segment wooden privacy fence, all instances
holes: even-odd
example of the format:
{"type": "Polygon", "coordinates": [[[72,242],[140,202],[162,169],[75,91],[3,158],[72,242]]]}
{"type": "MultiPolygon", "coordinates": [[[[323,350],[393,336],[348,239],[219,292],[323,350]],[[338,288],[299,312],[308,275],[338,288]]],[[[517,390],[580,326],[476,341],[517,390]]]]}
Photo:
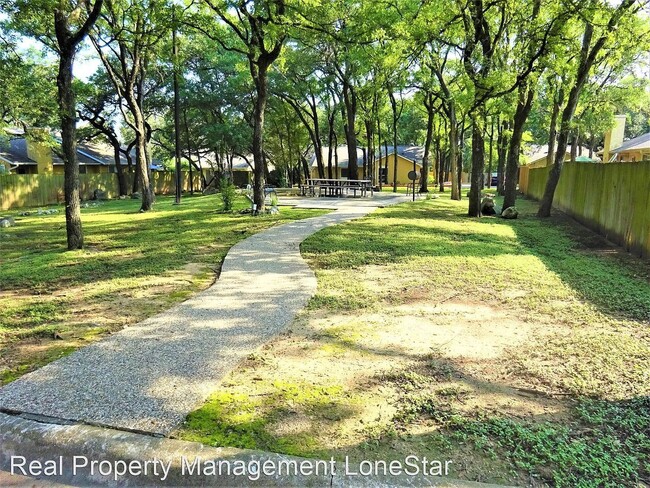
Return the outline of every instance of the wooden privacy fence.
{"type": "MultiPolygon", "coordinates": [[[[650,257],[650,161],[602,164],[586,163],[565,163],[555,195],[554,206],[633,253],[645,257],[650,257]]],[[[520,191],[534,199],[542,199],[550,168],[522,168],[520,174],[520,191]]]]}
{"type": "MultiPolygon", "coordinates": [[[[64,175],[0,175],[0,210],[6,210],[14,208],[50,205],[64,202],[63,186],[64,182],[64,175]]],[[[99,189],[106,192],[108,198],[117,198],[119,194],[117,174],[111,173],[103,174],[80,174],[80,193],[82,200],[91,199],[95,190],[99,189]]],[[[151,184],[156,194],[170,194],[175,192],[175,178],[173,172],[152,172],[151,184]]],[[[194,189],[200,191],[201,187],[200,174],[193,173],[194,189]]],[[[183,172],[183,189],[189,192],[189,172],[183,172]]],[[[128,189],[132,188],[134,174],[127,174],[128,189]]]]}

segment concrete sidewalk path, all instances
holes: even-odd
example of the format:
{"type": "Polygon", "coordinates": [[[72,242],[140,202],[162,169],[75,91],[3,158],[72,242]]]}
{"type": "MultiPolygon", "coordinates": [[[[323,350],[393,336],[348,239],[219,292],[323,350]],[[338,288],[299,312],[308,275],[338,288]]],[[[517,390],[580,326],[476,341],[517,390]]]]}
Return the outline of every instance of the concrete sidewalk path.
{"type": "MultiPolygon", "coordinates": [[[[188,413],[200,406],[215,389],[219,381],[246,356],[284,330],[315,293],[317,285],[315,276],[300,255],[299,246],[304,239],[322,228],[361,217],[378,207],[406,201],[406,197],[383,195],[374,199],[336,200],[327,203],[335,212],[278,226],[252,236],[232,247],[224,261],[220,278],[212,287],[176,307],[119,332],[24,376],[0,389],[0,411],[58,423],[68,421],[166,436],[182,423],[188,413]]],[[[310,206],[309,198],[293,202],[300,207],[310,206]]],[[[320,199],[311,199],[316,208],[320,199]]]]}

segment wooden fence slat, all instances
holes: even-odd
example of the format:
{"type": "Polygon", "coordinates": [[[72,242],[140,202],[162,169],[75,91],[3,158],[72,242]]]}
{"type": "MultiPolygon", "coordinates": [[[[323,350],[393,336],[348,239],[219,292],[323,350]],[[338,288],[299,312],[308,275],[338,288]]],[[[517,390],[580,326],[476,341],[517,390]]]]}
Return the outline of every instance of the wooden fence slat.
{"type": "MultiPolygon", "coordinates": [[[[56,174],[42,175],[0,175],[0,210],[6,210],[23,207],[35,207],[56,204],[64,202],[63,189],[64,176],[56,174]]],[[[95,190],[100,189],[106,192],[108,198],[116,198],[119,193],[117,175],[113,173],[101,173],[99,174],[81,174],[79,178],[80,188],[80,195],[83,200],[91,199],[95,190]]],[[[152,172],[152,186],[156,194],[171,194],[175,192],[175,182],[174,173],[168,172],[152,172]]],[[[183,191],[189,191],[189,172],[183,172],[183,191]]],[[[194,190],[201,189],[200,174],[193,173],[194,190]]],[[[127,174],[127,181],[129,190],[133,185],[133,174],[127,174]]]]}
{"type": "MultiPolygon", "coordinates": [[[[650,257],[650,161],[599,164],[589,163],[565,163],[561,175],[554,198],[554,206],[574,217],[580,222],[605,236],[635,254],[645,257],[650,257]]],[[[528,196],[540,200],[542,197],[551,167],[527,169],[521,191],[528,196]]]]}

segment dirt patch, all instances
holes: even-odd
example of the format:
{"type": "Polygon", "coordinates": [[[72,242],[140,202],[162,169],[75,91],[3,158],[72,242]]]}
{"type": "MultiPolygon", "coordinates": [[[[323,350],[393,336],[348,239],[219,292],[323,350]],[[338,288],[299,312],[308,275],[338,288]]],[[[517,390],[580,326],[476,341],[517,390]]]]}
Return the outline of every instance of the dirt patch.
{"type": "MultiPolygon", "coordinates": [[[[420,393],[433,395],[469,414],[478,410],[539,419],[563,414],[566,406],[562,401],[533,390],[521,389],[507,384],[509,371],[500,359],[508,352],[540,332],[540,326],[520,320],[494,303],[489,304],[455,299],[447,302],[407,304],[376,312],[325,314],[320,311],[304,312],[292,325],[291,330],[250,357],[226,379],[222,386],[228,394],[241,399],[241,409],[252,401],[253,422],[259,422],[264,433],[280,439],[309,439],[318,449],[299,451],[303,455],[329,453],[363,457],[373,438],[393,429],[400,409],[400,382],[421,370],[422,383],[416,387],[420,393]],[[285,384],[302,385],[303,391],[335,386],[343,391],[315,409],[312,403],[299,397],[277,400],[285,384]]],[[[417,422],[404,428],[401,435],[416,436],[430,434],[438,429],[434,422],[417,422]]]]}

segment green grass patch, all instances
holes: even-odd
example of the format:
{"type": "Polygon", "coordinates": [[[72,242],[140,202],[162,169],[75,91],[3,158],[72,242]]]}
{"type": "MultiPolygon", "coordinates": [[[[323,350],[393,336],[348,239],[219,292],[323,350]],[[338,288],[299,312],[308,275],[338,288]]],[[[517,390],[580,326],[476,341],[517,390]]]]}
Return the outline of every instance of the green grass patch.
{"type": "Polygon", "coordinates": [[[230,247],[244,238],[277,224],[321,214],[317,211],[283,208],[279,215],[254,217],[237,212],[249,205],[241,196],[235,200],[233,212],[225,212],[219,195],[184,197],[182,205],[175,205],[172,197],[158,197],[153,212],[140,213],[138,200],[116,200],[81,209],[86,249],[70,252],[66,250],[65,219],[61,206],[59,214],[41,215],[29,208],[30,215],[22,216],[22,210],[13,211],[17,226],[0,230],[0,252],[3,264],[0,268],[0,348],[3,360],[0,370],[0,382],[5,383],[57,357],[61,343],[51,340],[55,332],[66,336],[65,347],[77,347],[96,337],[95,330],[110,331],[145,318],[188,298],[211,283],[230,247]],[[190,264],[196,271],[183,269],[190,264]]]}
{"type": "Polygon", "coordinates": [[[318,441],[318,425],[333,422],[350,415],[350,398],[340,385],[319,385],[276,380],[262,386],[266,393],[255,396],[225,392],[216,393],[199,409],[189,415],[184,426],[177,434],[181,438],[219,447],[233,447],[263,450],[312,457],[323,456],[324,452],[318,441]]]}
{"type": "Polygon", "coordinates": [[[491,449],[495,452],[508,457],[514,466],[527,472],[530,476],[559,487],[574,487],[587,488],[595,486],[607,487],[636,486],[650,474],[648,462],[650,458],[650,397],[641,397],[621,402],[581,401],[575,409],[577,421],[567,424],[552,422],[533,424],[507,418],[491,418],[473,421],[459,416],[449,416],[447,424],[451,432],[451,438],[459,441],[470,439],[477,449],[491,449]]]}

